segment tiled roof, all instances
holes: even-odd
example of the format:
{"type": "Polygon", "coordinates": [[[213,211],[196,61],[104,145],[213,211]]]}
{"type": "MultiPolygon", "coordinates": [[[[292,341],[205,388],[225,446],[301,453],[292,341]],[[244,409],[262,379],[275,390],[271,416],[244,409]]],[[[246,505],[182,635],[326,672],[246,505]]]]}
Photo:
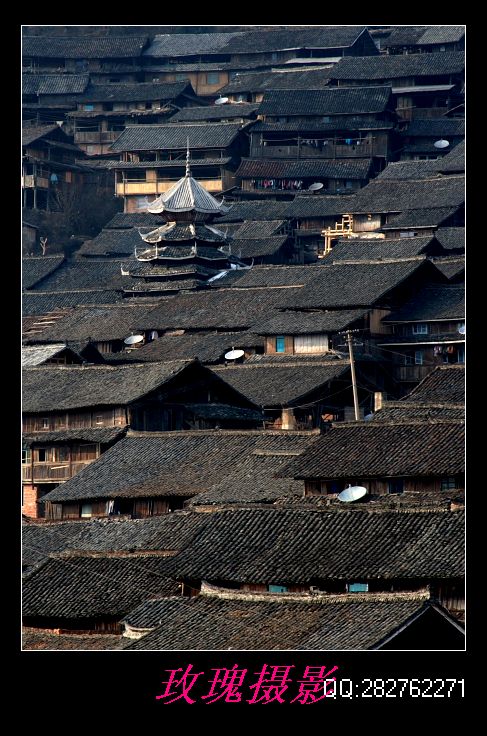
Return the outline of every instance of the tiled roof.
{"type": "Polygon", "coordinates": [[[449,285],[429,286],[424,288],[402,307],[386,316],[383,321],[387,323],[393,322],[441,320],[462,320],[465,314],[465,289],[463,285],[449,285]]]}
{"type": "Polygon", "coordinates": [[[247,201],[239,201],[233,202],[230,211],[219,220],[219,225],[224,222],[237,222],[242,221],[280,219],[286,217],[286,211],[290,204],[288,201],[269,201],[249,200],[247,201]]]}
{"type": "Polygon", "coordinates": [[[362,57],[344,57],[334,66],[330,78],[340,80],[390,80],[394,79],[426,76],[426,77],[443,75],[460,74],[464,71],[465,63],[464,53],[459,51],[449,51],[438,54],[385,55],[362,57]]]}
{"type": "Polygon", "coordinates": [[[60,267],[65,261],[63,254],[58,256],[26,257],[22,259],[22,285],[24,289],[30,289],[40,281],[60,267]]]}
{"type": "MultiPolygon", "coordinates": [[[[122,300],[122,295],[120,291],[115,291],[100,289],[91,290],[87,289],[83,290],[60,292],[27,292],[22,295],[22,309],[24,317],[33,315],[38,316],[46,314],[52,311],[70,307],[74,307],[84,305],[99,305],[114,304],[122,300]]],[[[54,340],[60,340],[69,339],[69,335],[63,335],[60,337],[54,337],[54,340]]]]}
{"type": "Polygon", "coordinates": [[[70,545],[72,539],[79,535],[80,531],[79,524],[75,524],[71,522],[63,522],[54,524],[36,524],[30,523],[22,526],[22,564],[24,568],[32,566],[37,564],[44,560],[50,553],[62,551],[70,545]]]}
{"type": "Polygon", "coordinates": [[[27,346],[22,346],[22,367],[24,368],[38,366],[66,349],[66,343],[60,343],[58,344],[27,346]]]}
{"type": "Polygon", "coordinates": [[[22,53],[24,57],[90,59],[134,57],[140,56],[147,41],[147,37],[137,37],[133,36],[115,37],[110,36],[104,37],[65,37],[25,36],[22,41],[22,53]]]}
{"type": "Polygon", "coordinates": [[[267,132],[289,132],[294,131],[301,132],[305,138],[306,134],[314,131],[321,132],[353,131],[362,130],[392,130],[394,127],[394,123],[390,121],[370,119],[369,115],[352,115],[344,114],[341,118],[336,118],[330,122],[324,122],[317,115],[315,119],[310,117],[304,121],[300,118],[295,119],[291,118],[288,122],[258,121],[252,126],[252,133],[267,132]]]}
{"type": "Polygon", "coordinates": [[[438,207],[415,209],[406,209],[400,214],[388,218],[387,225],[382,226],[381,230],[385,231],[395,229],[421,227],[436,227],[453,215],[457,212],[458,206],[454,207],[438,207]]]}
{"type": "MultiPolygon", "coordinates": [[[[249,289],[266,287],[301,287],[307,285],[321,270],[321,265],[310,264],[308,265],[261,265],[255,266],[250,269],[243,271],[241,276],[232,288],[236,289],[249,289]]],[[[292,293],[299,293],[297,288],[292,293]]],[[[270,317],[267,314],[265,318],[270,317]]]]}
{"type": "Polygon", "coordinates": [[[328,87],[321,90],[273,90],[267,91],[259,109],[259,114],[272,116],[277,115],[296,116],[355,115],[370,113],[381,113],[387,108],[391,95],[391,88],[387,86],[375,86],[373,87],[328,87]]]}
{"type": "Polygon", "coordinates": [[[101,405],[112,406],[126,405],[144,396],[170,380],[187,366],[189,362],[179,361],[163,363],[149,363],[114,367],[100,366],[61,366],[24,369],[23,374],[23,412],[31,412],[56,411],[101,405]]]}
{"type": "Polygon", "coordinates": [[[442,273],[450,280],[457,280],[464,274],[465,268],[465,257],[460,257],[456,258],[452,257],[453,258],[439,258],[434,261],[435,265],[441,273],[442,273]]]}
{"type": "Polygon", "coordinates": [[[410,621],[432,608],[422,597],[376,596],[370,595],[368,599],[347,597],[303,602],[272,600],[227,599],[210,596],[199,596],[186,602],[180,599],[148,601],[124,618],[134,628],[156,628],[141,638],[130,643],[125,648],[131,650],[258,650],[262,651],[285,650],[363,650],[379,648],[382,640],[400,630],[410,621]]]}
{"type": "Polygon", "coordinates": [[[357,180],[364,180],[369,177],[372,160],[364,158],[353,160],[339,160],[315,159],[294,161],[251,159],[242,159],[239,167],[235,175],[241,178],[302,178],[316,177],[357,180]]]}
{"type": "Polygon", "coordinates": [[[397,27],[393,27],[391,32],[385,40],[381,41],[381,48],[387,48],[391,47],[416,45],[417,41],[420,39],[427,27],[428,26],[399,26],[397,27]]]}
{"type": "Polygon", "coordinates": [[[234,79],[218,91],[220,95],[237,94],[240,92],[257,92],[262,90],[279,89],[323,89],[327,84],[331,69],[327,68],[314,69],[308,68],[308,69],[296,71],[285,71],[245,73],[237,73],[234,79]]]}
{"type": "Polygon", "coordinates": [[[228,212],[229,208],[221,201],[212,196],[199,182],[190,175],[189,165],[185,175],[165,192],[160,195],[147,206],[147,211],[153,214],[157,214],[165,212],[171,213],[188,212],[193,211],[205,214],[223,214],[228,212]]]}
{"type": "Polygon", "coordinates": [[[279,235],[266,238],[247,239],[234,238],[231,243],[231,253],[242,259],[258,258],[260,257],[271,256],[277,253],[288,240],[289,235],[279,235]]]}
{"type": "Polygon", "coordinates": [[[297,478],[366,478],[386,476],[429,476],[452,475],[462,473],[464,468],[464,427],[462,422],[442,423],[381,424],[365,422],[350,424],[337,424],[287,468],[285,472],[297,478]]]}
{"type": "Polygon", "coordinates": [[[268,362],[249,362],[245,364],[223,367],[215,366],[211,369],[229,385],[257,405],[268,407],[277,407],[291,405],[302,399],[308,394],[322,387],[324,394],[327,382],[337,379],[342,379],[348,386],[349,380],[345,381],[345,374],[349,372],[350,366],[348,360],[324,359],[320,362],[316,361],[311,362],[294,360],[288,361],[283,355],[281,360],[274,363],[268,362]]]}
{"type": "MultiPolygon", "coordinates": [[[[107,255],[116,256],[133,255],[136,247],[140,247],[142,243],[139,232],[135,227],[122,230],[103,229],[94,239],[85,241],[78,251],[78,255],[85,256],[103,256],[107,255]]],[[[157,223],[152,223],[150,219],[151,216],[147,214],[143,222],[144,226],[160,225],[160,218],[157,218],[157,223]]],[[[117,260],[118,270],[120,274],[120,267],[117,260]]],[[[91,267],[97,267],[95,262],[91,267]]]]}
{"type": "Polygon", "coordinates": [[[107,341],[118,339],[124,339],[135,329],[135,325],[145,313],[152,308],[148,305],[134,305],[123,303],[124,304],[101,306],[81,306],[68,313],[53,325],[46,327],[39,339],[43,342],[70,341],[76,340],[107,341]]]}
{"type": "MultiPolygon", "coordinates": [[[[167,170],[168,174],[180,175],[184,172],[186,161],[180,158],[178,159],[163,161],[152,161],[148,162],[124,161],[108,159],[89,160],[89,168],[108,170],[146,170],[163,169],[167,170]]],[[[194,159],[190,160],[191,170],[211,166],[224,166],[231,161],[231,157],[219,157],[217,158],[210,158],[194,159]]],[[[135,216],[145,213],[116,213],[119,214],[132,214],[135,216]]],[[[99,115],[104,115],[102,111],[99,115]]]]}
{"type": "Polygon", "coordinates": [[[55,124],[26,125],[23,125],[22,132],[22,145],[27,146],[50,133],[59,129],[59,127],[56,122],[55,124]]]}
{"type": "Polygon", "coordinates": [[[242,130],[242,124],[238,122],[226,123],[173,124],[157,125],[135,125],[127,126],[111,147],[112,152],[148,150],[168,150],[175,149],[186,150],[188,138],[190,150],[210,148],[228,148],[242,130]]]}
{"type": "Polygon", "coordinates": [[[343,329],[355,321],[362,318],[367,313],[362,310],[337,310],[329,312],[308,312],[286,311],[281,312],[269,320],[264,320],[253,328],[263,335],[292,335],[334,332],[343,329]]]}
{"type": "Polygon", "coordinates": [[[161,221],[159,216],[144,212],[142,213],[130,213],[118,212],[113,217],[104,227],[104,229],[100,235],[105,233],[106,229],[128,229],[139,226],[155,227],[159,225],[161,221]]]}
{"type": "Polygon", "coordinates": [[[317,195],[304,194],[296,196],[294,200],[288,204],[285,214],[291,218],[321,218],[337,216],[351,211],[355,197],[352,195],[321,196],[317,195]]]}
{"type": "Polygon", "coordinates": [[[94,634],[82,635],[78,634],[72,635],[62,635],[49,633],[45,630],[39,630],[31,628],[24,631],[22,635],[22,650],[80,650],[84,651],[91,650],[115,650],[122,649],[125,641],[120,635],[106,634],[94,634]]]}
{"type": "Polygon", "coordinates": [[[435,26],[427,27],[424,33],[420,37],[417,43],[418,46],[451,43],[456,42],[462,39],[465,34],[465,25],[460,25],[458,26],[435,26]]]}
{"type": "Polygon", "coordinates": [[[456,174],[465,171],[465,143],[460,141],[454,148],[454,149],[441,159],[437,164],[438,171],[443,174],[456,174]]]}
{"type": "Polygon", "coordinates": [[[48,274],[34,285],[32,290],[45,292],[68,291],[103,288],[109,290],[119,289],[123,283],[120,266],[121,262],[116,260],[96,261],[86,261],[64,262],[53,272],[48,274]]]}
{"type": "Polygon", "coordinates": [[[52,617],[66,619],[82,619],[106,616],[122,616],[146,599],[156,596],[170,596],[179,594],[178,585],[165,574],[167,560],[159,556],[141,555],[134,557],[96,557],[72,555],[68,557],[54,558],[49,559],[33,570],[23,581],[22,591],[23,613],[24,617],[52,617]]]}
{"type": "Polygon", "coordinates": [[[22,92],[27,95],[38,94],[47,94],[51,95],[56,94],[64,95],[79,94],[84,93],[89,81],[89,74],[22,74],[22,92]]]}
{"type": "MultiPolygon", "coordinates": [[[[464,568],[464,514],[459,512],[369,512],[356,509],[324,512],[303,510],[249,509],[212,512],[206,525],[188,547],[170,560],[170,567],[179,578],[203,579],[209,582],[228,581],[244,583],[308,584],[317,579],[349,580],[353,579],[444,578],[462,576],[464,568]]],[[[381,431],[388,429],[377,424],[370,429],[381,431]]]]}
{"type": "Polygon", "coordinates": [[[444,403],[463,404],[465,399],[465,369],[463,365],[446,365],[438,367],[422,380],[420,384],[401,400],[402,403],[444,403]]]}
{"type": "Polygon", "coordinates": [[[465,227],[440,227],[435,233],[436,238],[447,251],[456,251],[460,252],[465,250],[465,227]]]}
{"type": "Polygon", "coordinates": [[[205,121],[222,120],[226,120],[230,118],[255,118],[260,104],[240,103],[242,104],[235,104],[211,105],[200,107],[187,107],[180,110],[171,118],[171,122],[205,121]]]}
{"type": "Polygon", "coordinates": [[[106,444],[122,437],[126,431],[126,427],[97,427],[89,428],[68,429],[49,432],[42,432],[35,434],[23,434],[23,443],[29,446],[36,443],[51,443],[80,441],[106,444]]]}
{"type": "Polygon", "coordinates": [[[443,137],[447,139],[452,136],[465,136],[465,120],[460,118],[443,118],[416,119],[409,122],[403,134],[408,137],[431,137],[437,140],[443,137]]]}
{"type": "Polygon", "coordinates": [[[234,35],[234,33],[199,33],[195,34],[181,33],[176,34],[162,34],[156,35],[149,46],[144,52],[144,56],[155,57],[168,57],[172,58],[180,56],[190,56],[200,54],[223,53],[223,50],[234,35]]]}
{"type": "Polygon", "coordinates": [[[463,420],[465,415],[465,410],[463,406],[437,405],[424,404],[419,405],[398,401],[400,402],[386,402],[381,409],[374,414],[370,421],[377,422],[385,422],[421,420],[425,421],[434,420],[463,420]]]}
{"type": "Polygon", "coordinates": [[[325,263],[363,260],[405,258],[421,255],[443,255],[447,253],[433,236],[419,236],[415,237],[407,237],[386,239],[378,238],[352,238],[340,240],[334,247],[329,257],[325,259],[325,263]]]}
{"type": "Polygon", "coordinates": [[[207,490],[235,470],[236,464],[243,462],[244,458],[256,450],[274,450],[291,441],[282,439],[284,432],[257,431],[198,430],[193,431],[130,433],[69,481],[60,485],[43,498],[52,502],[96,498],[125,498],[167,496],[183,496],[190,497],[207,490]]]}
{"type": "Polygon", "coordinates": [[[402,210],[459,207],[465,200],[465,178],[461,176],[417,180],[412,185],[410,181],[373,180],[365,187],[358,191],[355,195],[352,211],[354,213],[373,213],[402,212],[402,210]]]}
{"type": "Polygon", "coordinates": [[[93,84],[85,92],[79,102],[107,102],[111,101],[122,102],[150,101],[165,100],[169,101],[174,99],[186,91],[192,91],[189,80],[179,82],[145,83],[106,84],[108,85],[97,84],[93,84]]]}
{"type": "MultiPolygon", "coordinates": [[[[381,173],[375,178],[378,180],[409,180],[430,179],[435,176],[436,170],[432,171],[432,163],[436,166],[436,162],[425,160],[407,160],[389,163],[381,173]]],[[[409,145],[404,147],[409,149],[409,145]]]]}
{"type": "Polygon", "coordinates": [[[281,220],[257,221],[245,221],[234,230],[232,232],[232,237],[240,240],[245,239],[259,239],[273,236],[280,232],[286,224],[286,220],[280,219],[281,220]]]}

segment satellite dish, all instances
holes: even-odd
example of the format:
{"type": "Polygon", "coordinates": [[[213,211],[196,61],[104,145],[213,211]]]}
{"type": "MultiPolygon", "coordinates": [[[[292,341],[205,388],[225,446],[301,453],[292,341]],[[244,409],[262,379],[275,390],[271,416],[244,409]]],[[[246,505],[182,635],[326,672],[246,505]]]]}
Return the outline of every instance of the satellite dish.
{"type": "Polygon", "coordinates": [[[466,331],[466,329],[465,325],[461,325],[458,330],[459,334],[464,335],[465,335],[466,331]]]}
{"type": "Polygon", "coordinates": [[[442,149],[448,147],[450,144],[450,142],[444,139],[440,139],[434,143],[434,146],[439,149],[442,149]]]}
{"type": "Polygon", "coordinates": [[[229,98],[227,97],[220,97],[215,100],[214,104],[219,105],[227,103],[229,100],[229,98]]]}
{"type": "Polygon", "coordinates": [[[324,184],[319,182],[317,182],[312,184],[308,187],[308,191],[317,191],[323,188],[324,184]]]}
{"type": "Polygon", "coordinates": [[[338,495],[338,499],[343,502],[352,502],[358,500],[367,495],[367,489],[364,487],[358,486],[348,487],[338,495]]]}
{"type": "Polygon", "coordinates": [[[123,340],[126,345],[133,345],[141,342],[144,340],[144,336],[139,334],[135,334],[137,335],[132,335],[123,340]]]}
{"type": "Polygon", "coordinates": [[[239,349],[235,350],[235,349],[230,350],[232,351],[227,352],[224,356],[226,360],[235,360],[243,356],[244,354],[244,350],[239,349]]]}

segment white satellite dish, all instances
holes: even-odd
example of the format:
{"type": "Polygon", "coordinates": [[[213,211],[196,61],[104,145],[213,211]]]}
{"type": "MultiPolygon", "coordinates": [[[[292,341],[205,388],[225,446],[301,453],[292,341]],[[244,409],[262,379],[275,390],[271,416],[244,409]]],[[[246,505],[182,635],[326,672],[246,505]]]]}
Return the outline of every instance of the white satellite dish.
{"type": "Polygon", "coordinates": [[[229,99],[228,97],[220,97],[215,100],[214,104],[219,105],[227,103],[229,99]]]}
{"type": "Polygon", "coordinates": [[[144,340],[144,336],[139,334],[135,334],[137,335],[132,335],[123,340],[126,345],[133,345],[141,342],[144,340]]]}
{"type": "Polygon", "coordinates": [[[450,142],[444,139],[440,139],[434,143],[434,146],[439,149],[442,149],[448,147],[450,144],[450,142]]]}
{"type": "Polygon", "coordinates": [[[466,329],[465,325],[461,325],[458,330],[459,334],[464,335],[466,334],[466,329]]]}
{"type": "Polygon", "coordinates": [[[352,502],[358,500],[363,497],[367,494],[367,490],[365,487],[357,486],[350,486],[347,488],[338,495],[338,499],[343,502],[352,502]]]}
{"type": "Polygon", "coordinates": [[[308,191],[317,191],[323,188],[324,184],[319,182],[317,182],[312,184],[308,187],[308,191]]]}
{"type": "Polygon", "coordinates": [[[235,350],[235,349],[230,350],[232,351],[227,352],[224,356],[226,360],[235,360],[243,356],[244,354],[244,350],[239,349],[235,350]]]}

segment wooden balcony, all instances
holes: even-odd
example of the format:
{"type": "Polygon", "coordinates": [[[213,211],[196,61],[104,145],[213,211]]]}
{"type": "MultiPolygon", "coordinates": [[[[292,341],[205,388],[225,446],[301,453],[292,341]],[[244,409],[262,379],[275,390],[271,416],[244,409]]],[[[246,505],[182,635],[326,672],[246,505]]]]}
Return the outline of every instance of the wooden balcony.
{"type": "Polygon", "coordinates": [[[74,462],[71,463],[62,461],[53,463],[34,463],[32,472],[32,467],[29,463],[22,466],[22,480],[30,482],[48,482],[65,481],[72,477],[89,464],[95,460],[95,458],[90,460],[74,462]]]}
{"type": "Polygon", "coordinates": [[[332,141],[330,141],[320,149],[314,146],[302,144],[300,146],[270,145],[265,146],[253,145],[250,152],[251,158],[277,159],[279,158],[290,159],[305,159],[318,158],[322,159],[347,158],[366,158],[376,156],[387,156],[387,145],[370,141],[364,140],[360,145],[350,145],[336,144],[332,141]]]}
{"type": "Polygon", "coordinates": [[[116,140],[120,135],[122,131],[75,131],[74,136],[74,142],[77,144],[83,143],[84,144],[93,144],[110,143],[116,140]]]}
{"type": "MultiPolygon", "coordinates": [[[[156,195],[161,194],[167,191],[175,184],[177,180],[169,181],[149,181],[143,180],[133,180],[116,183],[116,193],[119,196],[134,195],[156,195]]],[[[223,191],[222,179],[216,179],[212,180],[197,180],[208,192],[215,193],[223,191]]]]}
{"type": "Polygon", "coordinates": [[[49,188],[49,180],[44,177],[33,175],[24,175],[22,178],[22,188],[49,188]]]}
{"type": "Polygon", "coordinates": [[[429,374],[434,369],[430,366],[420,365],[411,365],[407,366],[394,366],[395,379],[404,382],[419,382],[429,374]]]}

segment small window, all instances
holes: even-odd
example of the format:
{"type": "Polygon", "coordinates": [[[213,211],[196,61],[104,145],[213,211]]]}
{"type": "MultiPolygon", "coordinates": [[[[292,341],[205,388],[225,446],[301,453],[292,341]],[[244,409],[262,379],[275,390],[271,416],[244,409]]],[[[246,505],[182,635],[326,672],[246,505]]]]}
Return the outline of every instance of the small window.
{"type": "Polygon", "coordinates": [[[283,336],[277,336],[276,339],[276,353],[284,353],[285,351],[285,337],[283,336]]]}
{"type": "Polygon", "coordinates": [[[274,51],[271,54],[271,60],[273,61],[277,61],[279,57],[278,52],[274,51]]]}
{"type": "Polygon", "coordinates": [[[388,481],[388,494],[400,494],[404,492],[404,480],[400,478],[396,478],[388,481]]]}
{"type": "Polygon", "coordinates": [[[408,354],[407,354],[403,356],[404,360],[404,365],[413,365],[413,356],[408,354]]]}
{"type": "Polygon", "coordinates": [[[23,449],[22,452],[22,464],[27,464],[31,462],[31,450],[29,449],[23,449]]]}
{"type": "Polygon", "coordinates": [[[44,448],[39,448],[37,451],[38,458],[38,462],[46,462],[47,460],[47,450],[44,448]]]}
{"type": "Polygon", "coordinates": [[[459,347],[457,351],[457,363],[465,363],[465,352],[464,348],[459,347]]]}
{"type": "Polygon", "coordinates": [[[92,516],[92,504],[82,504],[81,509],[81,518],[88,518],[92,516]]]}
{"type": "Polygon", "coordinates": [[[352,188],[353,188],[353,181],[351,180],[346,180],[345,183],[345,188],[349,189],[352,188]]]}
{"type": "Polygon", "coordinates": [[[330,116],[323,116],[322,118],[322,122],[325,123],[330,123],[331,119],[330,116]]]}
{"type": "Polygon", "coordinates": [[[457,485],[455,477],[443,477],[445,478],[441,478],[440,485],[440,487],[441,491],[445,491],[457,489],[457,485]]]}
{"type": "MultiPolygon", "coordinates": [[[[182,73],[176,73],[174,79],[175,77],[175,81],[183,81],[187,79],[188,79],[188,74],[182,73]]],[[[159,79],[158,79],[154,81],[159,81],[159,79]]]]}
{"type": "Polygon", "coordinates": [[[419,350],[417,351],[415,351],[415,364],[418,365],[423,365],[423,351],[419,350]]]}
{"type": "Polygon", "coordinates": [[[98,425],[103,425],[103,415],[96,415],[95,418],[95,424],[98,425]]]}
{"type": "Polygon", "coordinates": [[[83,110],[88,111],[94,111],[94,105],[92,104],[86,104],[84,105],[83,106],[83,110]]]}
{"type": "Polygon", "coordinates": [[[278,585],[268,585],[268,591],[272,593],[284,593],[288,592],[288,588],[286,586],[278,585]]]}
{"type": "Polygon", "coordinates": [[[42,421],[42,429],[49,429],[50,425],[49,418],[42,418],[41,423],[42,421]]]}
{"type": "Polygon", "coordinates": [[[108,103],[104,103],[103,107],[105,111],[113,111],[113,102],[106,102],[108,103]]]}
{"type": "Polygon", "coordinates": [[[426,323],[417,323],[412,326],[412,333],[415,334],[428,334],[428,324],[426,323]]]}
{"type": "Polygon", "coordinates": [[[368,591],[368,583],[348,583],[347,586],[347,592],[352,593],[367,593],[368,591]]]}
{"type": "Polygon", "coordinates": [[[207,84],[210,85],[218,84],[220,80],[220,76],[219,72],[208,72],[206,76],[207,78],[207,84]]]}

